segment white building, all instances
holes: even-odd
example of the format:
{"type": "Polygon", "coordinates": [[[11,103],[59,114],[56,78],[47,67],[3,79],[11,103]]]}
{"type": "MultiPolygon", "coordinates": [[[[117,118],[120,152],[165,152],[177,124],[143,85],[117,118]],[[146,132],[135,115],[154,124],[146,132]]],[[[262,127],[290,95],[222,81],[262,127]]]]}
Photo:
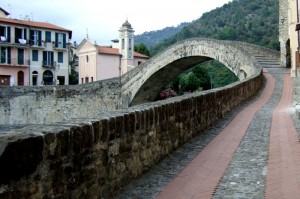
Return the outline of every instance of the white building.
{"type": "Polygon", "coordinates": [[[119,39],[112,40],[113,44],[112,46],[101,46],[94,44],[87,38],[82,41],[78,48],[79,64],[79,82],[80,84],[107,79],[119,76],[127,72],[131,69],[135,67],[148,60],[149,57],[136,52],[134,52],[134,31],[130,24],[127,20],[123,24],[119,31],[119,39]]]}

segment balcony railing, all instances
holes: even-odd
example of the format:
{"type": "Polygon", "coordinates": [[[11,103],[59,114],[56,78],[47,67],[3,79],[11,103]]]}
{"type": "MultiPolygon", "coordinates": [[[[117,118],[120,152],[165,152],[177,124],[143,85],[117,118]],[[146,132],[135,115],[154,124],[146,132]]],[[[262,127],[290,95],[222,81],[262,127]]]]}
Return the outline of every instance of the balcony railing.
{"type": "Polygon", "coordinates": [[[42,66],[48,68],[52,68],[56,67],[56,62],[52,61],[47,61],[49,60],[45,61],[42,61],[42,66]]]}
{"type": "Polygon", "coordinates": [[[13,58],[9,59],[5,58],[0,58],[0,64],[4,65],[17,66],[29,66],[30,64],[30,60],[26,59],[13,58]]]}

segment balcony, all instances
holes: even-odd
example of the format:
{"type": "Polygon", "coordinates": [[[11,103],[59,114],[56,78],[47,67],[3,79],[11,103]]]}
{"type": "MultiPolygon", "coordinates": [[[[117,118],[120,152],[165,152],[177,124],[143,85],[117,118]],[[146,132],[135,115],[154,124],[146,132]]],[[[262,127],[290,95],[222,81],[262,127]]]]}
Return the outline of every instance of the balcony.
{"type": "Polygon", "coordinates": [[[37,41],[33,40],[31,41],[30,42],[30,47],[34,49],[45,49],[46,47],[46,43],[43,41],[37,41]]]}
{"type": "Polygon", "coordinates": [[[0,46],[9,47],[16,47],[29,48],[29,45],[28,40],[24,39],[15,39],[15,42],[13,42],[9,39],[6,38],[2,36],[0,36],[0,46]]]}
{"type": "Polygon", "coordinates": [[[67,49],[67,44],[63,44],[62,42],[57,42],[53,41],[52,43],[53,47],[54,50],[61,51],[66,51],[67,49]]]}
{"type": "Polygon", "coordinates": [[[28,40],[24,39],[17,39],[16,38],[15,43],[16,46],[25,47],[29,47],[29,43],[28,40]]]}
{"type": "Polygon", "coordinates": [[[56,66],[56,62],[47,60],[48,61],[42,61],[42,67],[47,68],[55,68],[56,66]]]}
{"type": "Polygon", "coordinates": [[[5,58],[0,58],[0,63],[1,65],[5,65],[17,67],[29,67],[30,63],[30,60],[26,59],[13,58],[9,59],[5,58]]]}

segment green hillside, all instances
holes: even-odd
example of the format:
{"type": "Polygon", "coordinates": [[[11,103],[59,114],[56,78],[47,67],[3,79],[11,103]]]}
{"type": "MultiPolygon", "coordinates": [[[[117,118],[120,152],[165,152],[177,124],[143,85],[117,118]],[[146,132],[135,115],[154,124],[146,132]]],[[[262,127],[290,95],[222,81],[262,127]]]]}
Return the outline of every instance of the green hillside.
{"type": "Polygon", "coordinates": [[[202,37],[219,39],[224,40],[235,40],[242,41],[259,45],[277,50],[279,50],[278,31],[279,5],[278,0],[234,0],[224,5],[224,6],[203,14],[201,17],[190,24],[182,28],[183,29],[174,35],[166,39],[161,43],[150,48],[151,55],[154,55],[171,45],[181,40],[194,37],[202,37]]]}
{"type": "Polygon", "coordinates": [[[167,27],[161,30],[157,30],[153,31],[145,32],[142,34],[136,35],[135,38],[135,44],[144,44],[149,48],[156,45],[160,44],[163,40],[168,38],[172,36],[178,32],[182,30],[182,28],[190,24],[191,23],[184,22],[175,27],[174,26],[170,27],[167,27]]]}

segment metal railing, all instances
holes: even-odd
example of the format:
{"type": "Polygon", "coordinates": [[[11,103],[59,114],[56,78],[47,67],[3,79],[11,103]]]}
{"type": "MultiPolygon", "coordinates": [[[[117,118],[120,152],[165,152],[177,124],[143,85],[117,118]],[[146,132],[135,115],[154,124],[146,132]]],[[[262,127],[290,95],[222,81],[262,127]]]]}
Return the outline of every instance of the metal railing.
{"type": "Polygon", "coordinates": [[[55,61],[45,60],[47,61],[42,61],[42,67],[53,68],[51,67],[56,67],[56,62],[55,61]]]}
{"type": "Polygon", "coordinates": [[[28,66],[30,65],[30,61],[29,59],[15,58],[9,58],[11,59],[4,58],[0,58],[0,64],[2,65],[6,65],[21,66],[28,66]]]}

